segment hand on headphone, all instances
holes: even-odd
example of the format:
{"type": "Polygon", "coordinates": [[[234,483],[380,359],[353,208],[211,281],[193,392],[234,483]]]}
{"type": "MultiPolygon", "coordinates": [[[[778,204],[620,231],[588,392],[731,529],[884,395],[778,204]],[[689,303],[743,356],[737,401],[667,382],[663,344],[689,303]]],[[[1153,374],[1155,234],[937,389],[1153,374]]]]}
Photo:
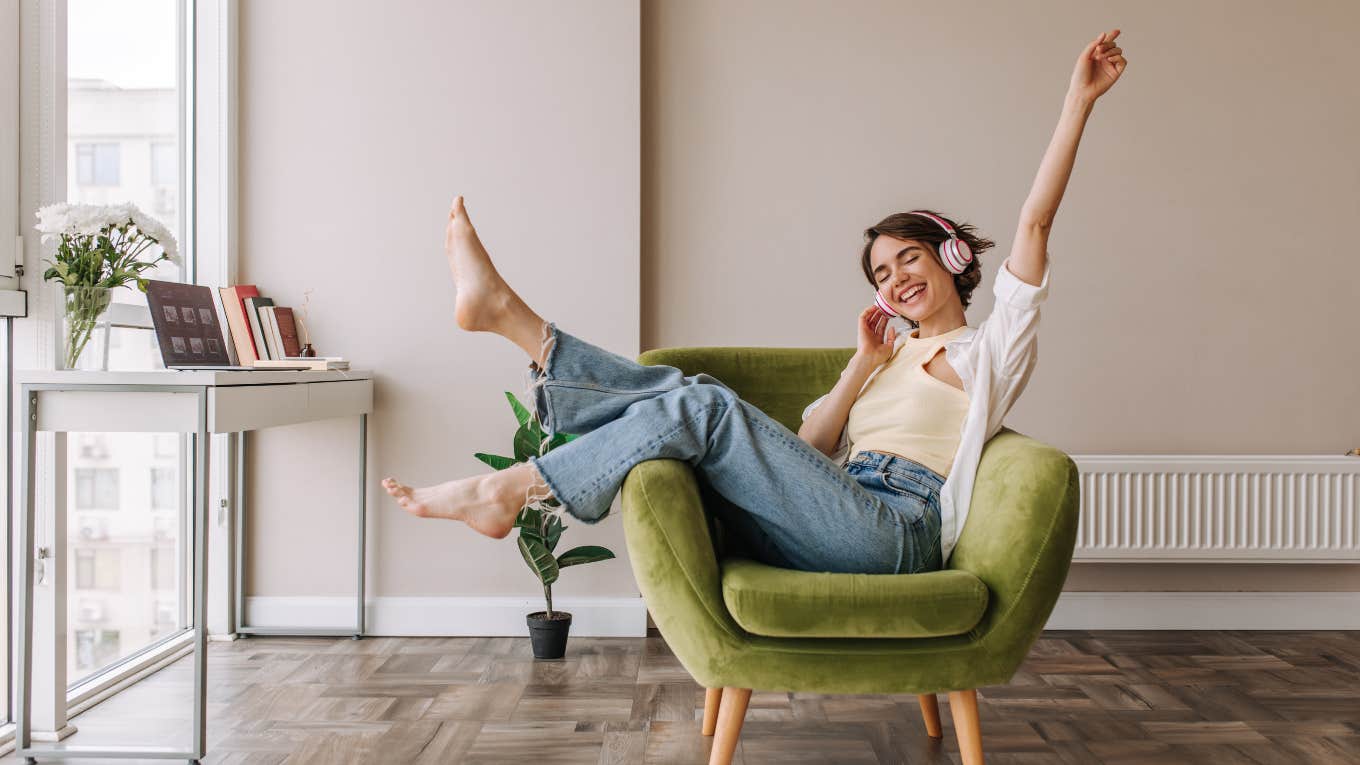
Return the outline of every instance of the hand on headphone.
{"type": "Polygon", "coordinates": [[[863,310],[859,316],[858,327],[858,343],[856,355],[875,366],[882,364],[890,358],[894,350],[896,337],[896,328],[888,325],[889,317],[874,304],[863,310]]]}

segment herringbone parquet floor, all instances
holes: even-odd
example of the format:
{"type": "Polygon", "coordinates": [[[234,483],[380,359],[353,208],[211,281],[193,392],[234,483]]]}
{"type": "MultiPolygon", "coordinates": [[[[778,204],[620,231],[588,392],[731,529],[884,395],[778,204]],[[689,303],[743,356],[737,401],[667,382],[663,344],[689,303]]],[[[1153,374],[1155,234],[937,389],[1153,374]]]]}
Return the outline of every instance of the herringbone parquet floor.
{"type": "MultiPolygon", "coordinates": [[[[361,641],[321,638],[257,638],[210,645],[209,754],[204,763],[590,763],[704,763],[712,741],[698,732],[704,695],[658,636],[641,639],[571,639],[565,660],[535,663],[526,638],[372,638],[361,641]]],[[[1010,685],[978,689],[983,736],[988,763],[1207,763],[1211,764],[1360,763],[1360,632],[1045,632],[1010,685]]],[[[942,742],[925,736],[915,696],[839,696],[757,691],[753,694],[735,763],[953,763],[959,760],[945,695],[941,699],[945,736],[942,742]]],[[[182,744],[187,736],[191,663],[185,658],[74,719],[79,730],[69,744],[182,744]]]]}

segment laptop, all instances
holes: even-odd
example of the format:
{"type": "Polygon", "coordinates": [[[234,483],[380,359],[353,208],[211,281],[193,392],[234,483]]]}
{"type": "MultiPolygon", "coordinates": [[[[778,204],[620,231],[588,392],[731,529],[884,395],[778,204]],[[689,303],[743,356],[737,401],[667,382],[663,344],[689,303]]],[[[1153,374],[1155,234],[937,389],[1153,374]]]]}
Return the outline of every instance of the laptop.
{"type": "Polygon", "coordinates": [[[147,298],[165,369],[199,369],[253,371],[256,367],[231,364],[223,327],[211,289],[205,286],[147,279],[147,298]]]}

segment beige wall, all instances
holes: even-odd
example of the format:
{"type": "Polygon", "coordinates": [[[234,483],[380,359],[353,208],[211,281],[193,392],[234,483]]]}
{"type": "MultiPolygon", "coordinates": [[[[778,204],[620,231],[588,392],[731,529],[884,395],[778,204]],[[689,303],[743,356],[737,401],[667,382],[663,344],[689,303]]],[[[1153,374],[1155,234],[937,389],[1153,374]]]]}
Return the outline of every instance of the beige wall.
{"type": "MultiPolygon", "coordinates": [[[[499,270],[530,304],[559,325],[629,358],[638,354],[639,147],[638,10],[636,0],[353,3],[243,2],[241,22],[241,280],[286,305],[300,306],[303,290],[313,288],[309,327],[321,354],[342,355],[377,374],[369,443],[370,593],[374,595],[531,595],[542,592],[510,539],[489,540],[456,523],[416,519],[399,510],[377,483],[386,474],[420,485],[490,471],[472,456],[475,451],[509,454],[515,422],[502,391],[522,395],[527,356],[497,335],[461,332],[453,323],[454,289],[442,249],[443,226],[452,196],[462,193],[499,270]]],[[[262,432],[251,439],[249,592],[253,595],[342,595],[354,591],[353,532],[357,495],[357,424],[336,420],[262,432]]],[[[573,523],[563,542],[609,545],[621,558],[564,572],[555,595],[636,595],[617,517],[594,527],[573,523]]]]}
{"type": "MultiPolygon", "coordinates": [[[[853,346],[857,313],[872,297],[857,262],[863,229],[890,212],[929,206],[976,225],[999,245],[983,257],[984,279],[967,316],[977,326],[991,311],[993,276],[1011,246],[1017,217],[1054,128],[1076,55],[1095,33],[1118,26],[1130,63],[1121,81],[1094,109],[1052,237],[1051,295],[1044,309],[1040,362],[1008,425],[1073,453],[1341,453],[1360,444],[1360,343],[1355,342],[1360,265],[1344,231],[1360,206],[1360,106],[1344,59],[1346,41],[1360,31],[1360,7],[1354,3],[1100,2],[757,2],[644,0],[643,7],[643,348],[685,345],[853,346]]],[[[1068,589],[1360,589],[1360,568],[1143,565],[1076,565],[1068,589]]]]}
{"type": "MultiPolygon", "coordinates": [[[[293,306],[313,287],[311,326],[320,349],[378,371],[376,411],[370,421],[370,585],[373,595],[532,595],[537,589],[510,543],[485,540],[458,526],[404,517],[376,485],[384,474],[421,484],[484,471],[471,452],[507,450],[511,424],[500,391],[521,391],[526,358],[501,338],[457,331],[439,233],[450,196],[462,192],[502,272],[545,316],[620,354],[673,345],[851,346],[855,313],[870,298],[855,261],[863,228],[891,211],[929,205],[974,224],[996,241],[968,319],[977,325],[992,307],[991,285],[1054,124],[1076,52],[1095,31],[1119,25],[1131,62],[1125,78],[1093,114],[1052,239],[1053,291],[1043,317],[1042,361],[1008,424],[1073,453],[1338,453],[1360,444],[1360,413],[1353,400],[1360,355],[1352,330],[1360,263],[1332,228],[1353,219],[1360,195],[1354,139],[1360,119],[1343,56],[1360,23],[1360,7],[1342,1],[1283,7],[1229,3],[971,3],[675,2],[408,2],[377,5],[246,1],[242,9],[242,280],[293,306]]],[[[261,433],[252,443],[250,592],[268,595],[340,595],[352,590],[354,423],[336,421],[261,433]]],[[[1360,589],[1357,566],[1166,566],[1076,565],[1068,589],[1360,589]]],[[[571,542],[609,544],[622,559],[568,572],[556,590],[561,595],[634,595],[617,518],[598,527],[573,526],[571,542]]]]}

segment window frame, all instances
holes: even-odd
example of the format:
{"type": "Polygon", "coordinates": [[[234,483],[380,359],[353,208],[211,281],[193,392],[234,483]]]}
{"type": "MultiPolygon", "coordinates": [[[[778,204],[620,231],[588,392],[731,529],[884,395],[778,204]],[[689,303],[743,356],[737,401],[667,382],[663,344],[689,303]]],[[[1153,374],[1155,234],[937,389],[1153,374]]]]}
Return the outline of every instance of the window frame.
{"type": "MultiPolygon", "coordinates": [[[[41,281],[43,249],[30,223],[41,205],[66,199],[66,0],[21,0],[0,5],[0,103],[14,108],[0,109],[0,296],[0,310],[22,305],[21,318],[7,328],[5,343],[10,349],[9,367],[52,368],[61,355],[60,286],[41,281]],[[11,147],[18,162],[9,164],[11,147]]],[[[182,281],[214,287],[234,283],[236,271],[236,108],[238,7],[234,0],[177,0],[179,45],[180,141],[178,173],[180,180],[179,228],[186,265],[182,281]]],[[[180,623],[188,625],[156,640],[93,677],[66,688],[66,717],[72,717],[135,681],[192,651],[192,519],[189,511],[180,514],[181,548],[177,573],[182,588],[180,623]]],[[[235,539],[210,535],[208,629],[211,633],[232,631],[231,562],[235,539]]],[[[37,539],[50,537],[55,488],[53,434],[39,434],[34,491],[38,507],[37,539]]],[[[213,485],[208,487],[210,508],[235,506],[229,457],[237,439],[234,434],[212,435],[213,485]]],[[[5,608],[8,666],[14,664],[14,497],[8,496],[6,541],[8,583],[5,608]]],[[[188,509],[194,505],[190,434],[176,434],[181,444],[181,492],[188,509]]],[[[0,747],[13,740],[14,675],[7,671],[5,715],[0,716],[0,747]]],[[[148,309],[139,305],[110,312],[116,325],[152,328],[148,309]]],[[[13,481],[16,467],[7,447],[8,476],[13,481]]],[[[6,376],[7,393],[13,398],[12,374],[6,376]]],[[[64,539],[57,554],[64,556],[64,539]]]]}

